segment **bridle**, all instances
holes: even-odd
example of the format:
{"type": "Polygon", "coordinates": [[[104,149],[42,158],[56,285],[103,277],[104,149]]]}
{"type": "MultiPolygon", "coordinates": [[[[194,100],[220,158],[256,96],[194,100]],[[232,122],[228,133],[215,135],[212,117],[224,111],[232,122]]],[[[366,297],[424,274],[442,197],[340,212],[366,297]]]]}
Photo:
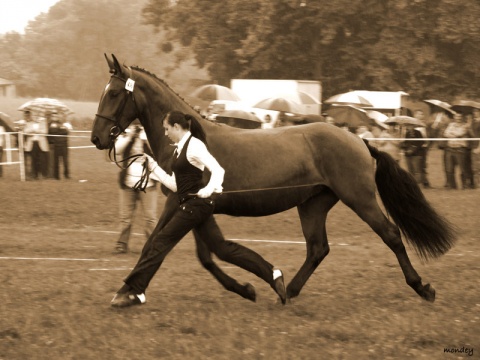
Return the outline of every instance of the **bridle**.
{"type": "Polygon", "coordinates": [[[129,71],[129,76],[127,80],[124,79],[116,74],[116,70],[109,71],[112,73],[111,78],[115,78],[120,80],[125,83],[125,95],[120,105],[117,109],[113,117],[112,117],[98,113],[95,113],[97,117],[113,122],[114,125],[110,128],[110,133],[109,135],[113,143],[116,138],[123,132],[125,131],[126,127],[121,126],[120,122],[121,121],[117,120],[123,112],[129,98],[131,96],[135,109],[137,119],[139,115],[138,107],[133,93],[135,82],[133,79],[131,68],[127,67],[129,71]]]}
{"type": "MultiPolygon", "coordinates": [[[[111,70],[111,78],[115,78],[120,80],[125,83],[125,94],[120,105],[117,109],[113,117],[107,116],[96,112],[97,117],[113,122],[113,126],[111,127],[109,136],[113,144],[110,148],[108,154],[110,161],[114,162],[119,168],[123,169],[127,168],[140,157],[144,154],[135,154],[117,161],[115,147],[115,139],[127,129],[121,125],[118,119],[123,112],[127,102],[130,97],[131,96],[135,109],[137,119],[139,115],[138,107],[133,93],[135,82],[133,79],[131,68],[127,67],[129,71],[129,78],[126,80],[116,74],[117,70],[111,70]],[[128,163],[125,167],[120,166],[121,163],[128,163]],[[112,157],[112,151],[113,153],[113,160],[112,157]]],[[[142,174],[140,180],[134,185],[133,189],[136,190],[145,191],[149,178],[148,163],[147,159],[144,163],[142,174]]]]}

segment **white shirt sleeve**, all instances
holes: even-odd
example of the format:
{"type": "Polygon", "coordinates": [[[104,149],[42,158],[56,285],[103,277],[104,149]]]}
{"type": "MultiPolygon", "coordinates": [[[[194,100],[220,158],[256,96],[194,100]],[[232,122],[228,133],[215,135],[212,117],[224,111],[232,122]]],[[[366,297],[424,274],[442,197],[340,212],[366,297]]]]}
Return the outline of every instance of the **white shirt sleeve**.
{"type": "Polygon", "coordinates": [[[222,186],[225,172],[216,159],[211,155],[206,146],[202,141],[192,136],[187,151],[187,160],[194,166],[198,168],[203,171],[205,167],[211,172],[211,176],[209,182],[206,187],[211,189],[215,192],[221,193],[223,189],[222,186]]]}
{"type": "Polygon", "coordinates": [[[177,186],[176,182],[175,175],[173,172],[172,175],[167,174],[160,166],[158,166],[153,169],[152,174],[153,174],[155,179],[159,181],[173,192],[177,192],[177,186]]]}

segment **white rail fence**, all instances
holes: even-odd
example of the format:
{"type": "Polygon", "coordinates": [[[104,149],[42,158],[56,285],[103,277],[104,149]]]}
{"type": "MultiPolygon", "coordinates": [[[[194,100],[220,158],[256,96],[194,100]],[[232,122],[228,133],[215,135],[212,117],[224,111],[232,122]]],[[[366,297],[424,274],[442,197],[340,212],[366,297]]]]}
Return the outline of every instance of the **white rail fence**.
{"type": "MultiPolygon", "coordinates": [[[[24,148],[25,140],[25,134],[22,132],[7,132],[2,134],[5,138],[4,144],[5,146],[3,150],[5,154],[1,160],[0,158],[0,166],[19,165],[20,178],[21,182],[26,180],[25,160],[24,148]],[[18,147],[13,147],[12,142],[13,144],[12,137],[16,134],[18,139],[17,143],[18,147]],[[14,160],[13,153],[18,153],[18,160],[14,160]],[[6,161],[2,161],[4,157],[6,161]]],[[[42,136],[55,136],[73,138],[90,138],[90,135],[54,135],[42,134],[42,136]]],[[[75,149],[96,148],[93,144],[88,146],[69,146],[68,149],[75,149]]],[[[90,131],[75,130],[71,130],[70,133],[90,133],[90,131]]]]}
{"type": "MultiPolygon", "coordinates": [[[[25,181],[26,177],[24,147],[24,140],[25,134],[22,132],[7,132],[3,134],[5,137],[5,146],[4,151],[6,154],[6,162],[0,162],[0,166],[19,165],[20,177],[21,181],[25,181]],[[18,147],[12,147],[12,136],[18,133],[18,147]],[[18,152],[18,160],[13,160],[13,152],[18,152]]],[[[458,140],[469,141],[480,141],[480,138],[418,138],[410,139],[409,137],[408,141],[434,141],[458,140]]],[[[379,141],[403,141],[408,139],[402,138],[366,138],[366,140],[379,141]]],[[[44,136],[65,136],[69,138],[90,138],[90,135],[55,135],[41,134],[44,136]]],[[[94,144],[86,146],[69,146],[68,149],[78,149],[95,148],[94,144]]],[[[89,133],[92,131],[84,130],[73,130],[69,133],[89,133]]]]}

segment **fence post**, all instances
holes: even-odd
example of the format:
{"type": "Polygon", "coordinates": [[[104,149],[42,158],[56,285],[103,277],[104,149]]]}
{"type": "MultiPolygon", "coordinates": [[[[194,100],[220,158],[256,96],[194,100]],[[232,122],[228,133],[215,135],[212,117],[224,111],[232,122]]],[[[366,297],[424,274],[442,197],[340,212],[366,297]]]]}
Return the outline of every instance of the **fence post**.
{"type": "Polygon", "coordinates": [[[24,135],[22,130],[20,130],[18,134],[18,149],[19,153],[20,171],[20,177],[21,181],[25,181],[25,170],[24,151],[24,135]]]}

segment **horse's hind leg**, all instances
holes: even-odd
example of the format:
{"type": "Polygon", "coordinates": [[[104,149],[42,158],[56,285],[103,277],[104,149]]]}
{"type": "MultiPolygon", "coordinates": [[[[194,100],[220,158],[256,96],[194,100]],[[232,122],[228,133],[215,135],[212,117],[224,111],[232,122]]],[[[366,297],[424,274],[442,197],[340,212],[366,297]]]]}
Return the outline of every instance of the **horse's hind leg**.
{"type": "Polygon", "coordinates": [[[384,242],[395,254],[405,277],[407,284],[411,287],[424,299],[431,302],[435,301],[435,290],[429,284],[423,285],[421,278],[416,271],[411,263],[401,238],[399,228],[388,220],[379,207],[374,195],[369,199],[364,199],[357,201],[358,207],[348,205],[381,237],[384,242]]]}
{"type": "Polygon", "coordinates": [[[329,247],[326,230],[326,219],[329,211],[338,201],[338,197],[329,189],[308,200],[297,207],[301,222],[302,229],[306,240],[307,252],[305,262],[291,281],[287,287],[287,298],[292,298],[298,296],[301,290],[309,278],[321,262],[329,253],[329,247]]]}
{"type": "Polygon", "coordinates": [[[244,285],[239,284],[236,280],[224,273],[213,260],[209,249],[207,245],[201,238],[197,231],[193,230],[197,248],[197,254],[202,266],[206,269],[223,285],[226,290],[236,293],[243,297],[252,301],[256,301],[256,295],[254,287],[248,283],[244,285]]]}

